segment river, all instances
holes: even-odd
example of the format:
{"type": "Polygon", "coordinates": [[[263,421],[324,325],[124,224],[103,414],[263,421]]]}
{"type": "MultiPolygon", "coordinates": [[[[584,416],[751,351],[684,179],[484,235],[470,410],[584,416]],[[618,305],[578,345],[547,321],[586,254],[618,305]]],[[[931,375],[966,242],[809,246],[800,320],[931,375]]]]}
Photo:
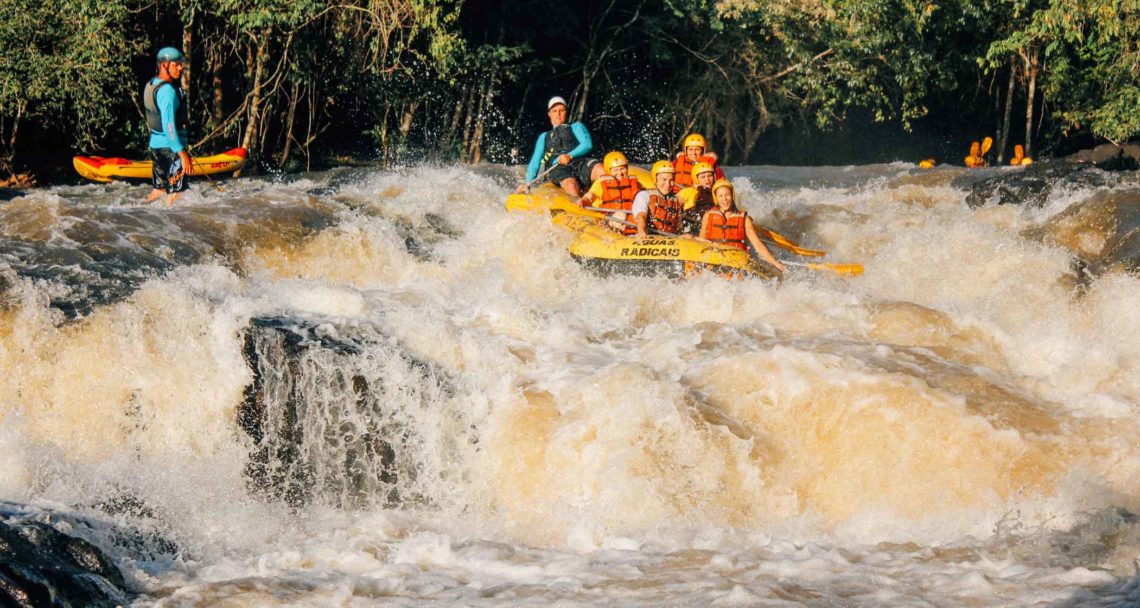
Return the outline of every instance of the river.
{"type": "Polygon", "coordinates": [[[583,269],[565,250],[572,237],[541,217],[503,210],[518,168],[422,165],[389,170],[348,168],[297,176],[201,181],[174,207],[141,205],[147,185],[58,185],[0,203],[0,518],[49,521],[96,544],[120,568],[137,606],[1117,606],[1140,599],[1140,222],[1140,175],[1045,163],[1026,168],[920,170],[908,165],[727,168],[741,204],[761,223],[836,261],[864,264],[861,278],[797,268],[783,281],[598,276],[583,269]]]}

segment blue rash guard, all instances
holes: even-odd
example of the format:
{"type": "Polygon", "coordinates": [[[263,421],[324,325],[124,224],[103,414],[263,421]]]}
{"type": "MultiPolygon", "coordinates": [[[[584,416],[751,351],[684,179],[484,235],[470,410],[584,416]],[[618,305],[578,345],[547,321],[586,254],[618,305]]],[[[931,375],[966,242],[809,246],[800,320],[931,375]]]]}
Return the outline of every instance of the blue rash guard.
{"type": "MultiPolygon", "coordinates": [[[[578,141],[578,145],[571,150],[565,152],[575,159],[583,157],[593,149],[591,136],[583,123],[579,122],[570,123],[571,131],[578,141]]],[[[546,139],[549,132],[543,132],[538,138],[531,158],[528,164],[526,178],[527,182],[533,181],[541,170],[543,157],[546,152],[546,139]]],[[[551,164],[557,163],[556,156],[551,159],[551,164]]]]}
{"type": "MultiPolygon", "coordinates": [[[[163,128],[161,132],[150,130],[149,147],[153,149],[168,148],[176,154],[186,148],[187,135],[186,131],[177,129],[176,118],[180,103],[176,88],[172,85],[159,87],[155,96],[155,102],[161,116],[161,121],[163,128]]],[[[156,83],[161,80],[156,77],[151,82],[156,83]]]]}

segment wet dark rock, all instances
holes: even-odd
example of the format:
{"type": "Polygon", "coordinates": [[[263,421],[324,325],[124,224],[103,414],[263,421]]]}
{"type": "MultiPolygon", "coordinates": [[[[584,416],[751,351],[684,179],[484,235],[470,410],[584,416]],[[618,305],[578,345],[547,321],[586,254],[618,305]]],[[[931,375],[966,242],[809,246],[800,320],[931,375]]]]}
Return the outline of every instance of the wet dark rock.
{"type": "Polygon", "coordinates": [[[0,187],[0,201],[8,201],[25,195],[24,191],[4,187],[0,187]]]}
{"type": "Polygon", "coordinates": [[[1112,178],[1088,165],[1044,161],[1024,167],[1000,170],[993,175],[980,180],[954,182],[955,186],[970,189],[966,199],[970,207],[979,207],[989,203],[1027,205],[1037,207],[1043,206],[1053,192],[1059,188],[1083,187],[1090,188],[1102,188],[1113,182],[1112,178]]]}
{"type": "Polygon", "coordinates": [[[317,502],[343,508],[423,502],[422,498],[407,491],[419,473],[415,462],[405,457],[420,438],[404,413],[394,411],[393,400],[429,405],[437,394],[453,394],[449,381],[435,365],[413,356],[369,323],[356,326],[280,318],[261,318],[252,320],[245,337],[244,355],[254,378],[237,413],[237,422],[256,444],[246,473],[254,493],[298,507],[317,502]],[[385,370],[394,370],[400,379],[386,377],[385,370]]]}
{"type": "Polygon", "coordinates": [[[163,516],[143,500],[128,492],[122,492],[89,505],[80,505],[80,507],[97,509],[109,515],[130,520],[139,527],[114,527],[109,534],[110,543],[127,551],[137,559],[154,560],[186,555],[179,545],[156,530],[170,527],[163,516]]]}
{"type": "Polygon", "coordinates": [[[1104,189],[1093,194],[1052,217],[1044,225],[1024,232],[1027,237],[1060,245],[1073,252],[1079,275],[1091,278],[1118,270],[1133,271],[1140,270],[1140,190],[1104,189]]]}
{"type": "Polygon", "coordinates": [[[1064,160],[1074,163],[1092,164],[1104,170],[1116,171],[1123,170],[1135,170],[1140,169],[1140,144],[1134,143],[1120,145],[1108,143],[1100,145],[1090,149],[1082,150],[1064,158],[1064,160]]]}
{"type": "Polygon", "coordinates": [[[122,575],[100,549],[85,540],[66,534],[47,524],[38,521],[0,520],[0,605],[18,607],[102,607],[125,606],[128,602],[125,582],[122,575]]]}

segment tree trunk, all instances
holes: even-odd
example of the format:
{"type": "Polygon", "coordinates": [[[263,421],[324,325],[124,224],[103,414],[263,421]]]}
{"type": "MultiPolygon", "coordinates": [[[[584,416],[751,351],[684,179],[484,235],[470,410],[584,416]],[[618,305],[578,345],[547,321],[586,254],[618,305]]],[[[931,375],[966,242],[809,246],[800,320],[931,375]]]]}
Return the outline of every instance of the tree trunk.
{"type": "Polygon", "coordinates": [[[308,101],[309,109],[305,142],[302,146],[306,159],[306,171],[311,171],[311,154],[309,147],[314,139],[313,130],[318,118],[317,101],[317,88],[316,84],[309,84],[309,99],[308,101]]]}
{"type": "Polygon", "coordinates": [[[465,88],[457,97],[455,106],[444,143],[445,149],[451,150],[456,140],[456,136],[462,117],[467,98],[469,97],[469,90],[465,88]]]}
{"type": "Polygon", "coordinates": [[[293,132],[295,121],[296,111],[300,95],[300,84],[294,83],[289,103],[285,129],[285,139],[280,163],[283,168],[288,161],[294,140],[293,136],[293,132]]]}
{"type": "Polygon", "coordinates": [[[1036,78],[1038,73],[1039,61],[1039,54],[1036,47],[1029,49],[1028,54],[1024,56],[1026,70],[1027,88],[1026,117],[1025,154],[1028,158],[1033,156],[1033,131],[1034,113],[1036,90],[1036,78]]]}
{"type": "Polygon", "coordinates": [[[478,110],[477,103],[480,98],[478,92],[479,86],[473,83],[469,89],[469,101],[463,127],[463,139],[461,147],[460,162],[468,162],[468,155],[471,137],[473,129],[473,119],[478,110]]]}
{"type": "Polygon", "coordinates": [[[471,150],[469,156],[469,162],[472,164],[477,164],[481,161],[482,155],[482,144],[485,128],[485,116],[492,103],[494,91],[494,85],[496,77],[493,71],[489,77],[484,80],[483,91],[477,113],[475,126],[471,144],[471,150]]]}
{"type": "Polygon", "coordinates": [[[381,123],[380,141],[382,156],[382,163],[385,167],[389,166],[391,160],[389,146],[389,129],[388,124],[391,111],[391,104],[385,104],[383,117],[381,123]]]}
{"type": "Polygon", "coordinates": [[[274,151],[272,144],[273,139],[270,135],[270,128],[272,125],[276,110],[275,106],[276,96],[269,96],[263,95],[263,105],[260,112],[260,128],[258,133],[255,137],[255,143],[259,151],[257,156],[261,158],[272,158],[274,151]]]}
{"type": "MultiPolygon", "coordinates": [[[[187,106],[186,110],[188,119],[192,122],[193,95],[192,94],[193,67],[191,61],[186,61],[180,79],[180,83],[185,93],[187,102],[187,106]]],[[[185,56],[192,57],[191,52],[193,41],[193,30],[196,14],[194,6],[191,6],[189,19],[183,29],[182,38],[182,49],[185,56]]]]}
{"type": "Polygon", "coordinates": [[[221,51],[216,45],[211,55],[212,87],[212,107],[209,132],[212,132],[220,127],[225,120],[224,99],[223,60],[221,51]]]}
{"type": "Polygon", "coordinates": [[[0,159],[0,169],[8,173],[8,177],[14,177],[16,172],[16,166],[14,160],[16,156],[16,147],[18,140],[19,125],[26,106],[26,102],[18,99],[15,104],[16,110],[12,123],[11,133],[5,142],[6,146],[5,153],[2,159],[0,159]]]}
{"type": "Polygon", "coordinates": [[[406,146],[415,113],[423,101],[417,98],[406,104],[399,126],[400,139],[399,146],[402,148],[406,146]]]}
{"type": "MultiPolygon", "coordinates": [[[[271,32],[266,30],[258,39],[252,89],[250,94],[249,119],[241,145],[248,151],[253,151],[254,139],[259,127],[259,107],[261,102],[262,84],[264,69],[268,54],[266,46],[271,32]]],[[[234,175],[240,175],[239,171],[234,175]]]]}
{"type": "Polygon", "coordinates": [[[1016,82],[1016,60],[1011,58],[1009,68],[1009,78],[1007,88],[999,146],[997,160],[999,165],[1004,163],[1004,152],[1008,142],[1011,123],[1012,108],[1016,82]]]}

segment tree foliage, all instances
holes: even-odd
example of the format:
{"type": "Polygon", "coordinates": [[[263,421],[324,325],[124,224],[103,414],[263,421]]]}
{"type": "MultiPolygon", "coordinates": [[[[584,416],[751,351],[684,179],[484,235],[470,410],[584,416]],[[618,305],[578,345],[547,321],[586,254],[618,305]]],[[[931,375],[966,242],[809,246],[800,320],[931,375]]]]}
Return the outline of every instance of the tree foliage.
{"type": "Polygon", "coordinates": [[[111,129],[123,127],[124,116],[113,113],[106,100],[125,95],[131,80],[129,61],[138,48],[130,39],[128,21],[132,6],[123,0],[64,0],[48,3],[31,0],[0,0],[0,58],[0,174],[10,173],[22,127],[31,124],[51,125],[62,131],[75,146],[92,146],[111,129]]]}
{"type": "Polygon", "coordinates": [[[774,127],[846,129],[851,112],[909,128],[921,120],[960,125],[964,144],[996,126],[1002,141],[1039,141],[1045,147],[1086,134],[1118,141],[1140,135],[1140,4],[1133,0],[805,0],[588,0],[556,4],[545,0],[486,0],[477,6],[458,0],[187,0],[157,5],[136,0],[0,0],[0,171],[0,177],[20,169],[27,152],[54,145],[58,156],[92,152],[141,153],[146,145],[138,95],[143,81],[153,73],[153,52],[164,45],[182,47],[191,57],[184,83],[190,94],[192,144],[202,149],[245,144],[260,167],[294,169],[343,155],[390,162],[427,156],[469,162],[518,160],[545,121],[544,99],[557,93],[569,97],[573,117],[587,120],[604,148],[623,148],[642,161],[670,154],[688,131],[700,131],[713,141],[726,162],[745,163],[756,157],[763,135],[774,127]],[[1027,120],[1013,125],[1008,117],[1016,106],[1027,120]]]}

